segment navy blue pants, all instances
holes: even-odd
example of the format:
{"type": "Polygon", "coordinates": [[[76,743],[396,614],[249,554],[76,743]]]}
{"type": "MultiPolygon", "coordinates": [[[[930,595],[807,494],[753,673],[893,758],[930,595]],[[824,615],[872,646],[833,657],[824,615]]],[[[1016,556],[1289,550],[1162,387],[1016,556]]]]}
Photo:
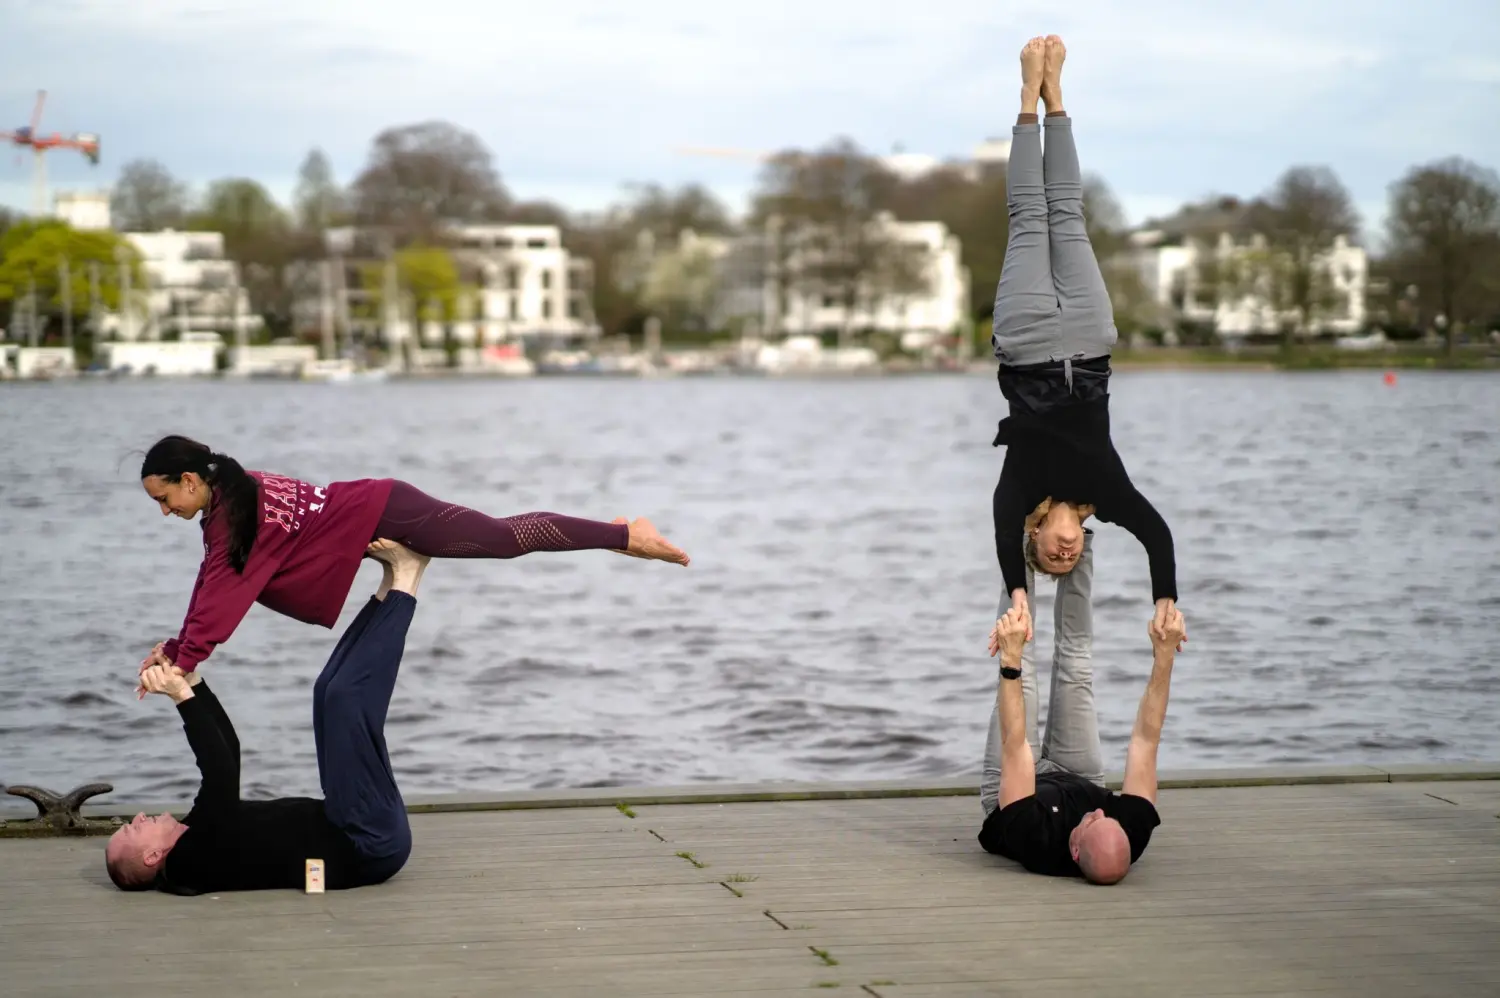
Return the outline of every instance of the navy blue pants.
{"type": "Polygon", "coordinates": [[[410,855],[411,837],[405,804],[395,781],[384,737],[384,726],[404,649],[404,642],[418,601],[409,594],[392,591],[382,600],[371,598],[342,636],[314,686],[313,719],[318,766],[328,820],[349,835],[364,863],[355,878],[366,884],[382,883],[400,870],[410,855]]]}

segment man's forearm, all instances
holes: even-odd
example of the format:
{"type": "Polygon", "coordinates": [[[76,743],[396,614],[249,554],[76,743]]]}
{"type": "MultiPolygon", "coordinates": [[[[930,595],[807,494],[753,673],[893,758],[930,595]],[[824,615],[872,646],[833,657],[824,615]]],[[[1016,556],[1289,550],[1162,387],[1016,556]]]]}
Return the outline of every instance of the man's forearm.
{"type": "MultiPolygon", "coordinates": [[[[1012,746],[1014,742],[1024,742],[1026,738],[1026,730],[1024,696],[1020,680],[1001,678],[997,699],[1001,738],[1002,755],[1006,746],[1012,746]]],[[[1019,654],[1012,660],[1010,656],[1002,655],[1001,661],[1002,667],[1020,669],[1021,663],[1019,654]]]]}
{"type": "Polygon", "coordinates": [[[1175,649],[1157,649],[1154,653],[1152,673],[1140,703],[1131,738],[1143,738],[1154,744],[1160,741],[1169,698],[1171,674],[1175,657],[1175,649]]]}

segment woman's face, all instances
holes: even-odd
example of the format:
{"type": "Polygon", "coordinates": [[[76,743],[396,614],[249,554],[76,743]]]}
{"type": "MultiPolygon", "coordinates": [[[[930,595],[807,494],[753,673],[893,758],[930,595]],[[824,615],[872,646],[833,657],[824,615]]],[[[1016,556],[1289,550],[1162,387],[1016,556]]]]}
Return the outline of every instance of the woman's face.
{"type": "Polygon", "coordinates": [[[163,476],[149,476],[141,480],[144,490],[158,504],[163,515],[174,515],[190,520],[206,506],[209,500],[209,490],[197,473],[187,472],[175,483],[163,476]]]}
{"type": "Polygon", "coordinates": [[[1048,574],[1065,575],[1075,567],[1083,551],[1084,531],[1077,513],[1065,504],[1060,504],[1051,510],[1046,518],[1039,526],[1034,537],[1037,561],[1048,574]]]}

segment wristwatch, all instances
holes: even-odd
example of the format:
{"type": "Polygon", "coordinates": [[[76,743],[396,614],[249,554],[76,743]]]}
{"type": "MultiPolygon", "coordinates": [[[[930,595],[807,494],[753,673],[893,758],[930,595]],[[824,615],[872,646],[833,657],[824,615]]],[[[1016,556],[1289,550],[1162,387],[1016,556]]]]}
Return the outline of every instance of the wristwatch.
{"type": "Polygon", "coordinates": [[[1022,673],[1019,668],[1013,668],[1002,665],[1000,669],[1000,674],[1003,679],[1012,680],[1020,679],[1022,673]]]}

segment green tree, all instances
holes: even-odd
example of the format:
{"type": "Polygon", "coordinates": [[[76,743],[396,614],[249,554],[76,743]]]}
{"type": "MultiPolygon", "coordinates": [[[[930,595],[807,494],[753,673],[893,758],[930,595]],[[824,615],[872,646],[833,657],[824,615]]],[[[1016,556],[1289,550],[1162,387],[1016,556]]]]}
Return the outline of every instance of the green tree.
{"type": "Polygon", "coordinates": [[[903,243],[892,229],[881,222],[882,211],[899,179],[848,139],[840,139],[813,153],[788,151],[775,155],[763,169],[751,216],[758,225],[778,219],[785,234],[787,254],[783,262],[793,271],[795,284],[836,304],[843,312],[842,336],[850,334],[857,313],[874,313],[882,304],[919,291],[926,284],[925,261],[920,251],[903,243]]]}
{"type": "Polygon", "coordinates": [[[366,166],[353,183],[351,192],[356,219],[362,224],[389,228],[404,242],[432,241],[446,222],[496,222],[504,220],[510,200],[493,163],[491,153],[475,134],[448,122],[432,121],[387,129],[375,137],[366,166]]]}
{"type": "Polygon", "coordinates": [[[37,317],[44,326],[64,311],[65,305],[80,323],[89,315],[94,285],[90,273],[96,275],[100,306],[117,311],[121,305],[120,263],[125,262],[133,289],[144,287],[140,256],[127,240],[110,231],[79,231],[56,219],[20,221],[0,235],[0,300],[14,316],[15,305],[35,288],[37,317]],[[67,280],[64,284],[64,260],[67,280]]]}
{"type": "Polygon", "coordinates": [[[348,211],[347,198],[335,180],[331,163],[322,149],[314,148],[307,155],[299,169],[299,179],[294,195],[294,221],[297,227],[307,233],[319,233],[344,221],[348,211]]]}
{"type": "Polygon", "coordinates": [[[249,296],[252,310],[262,315],[272,333],[285,333],[290,329],[293,290],[288,277],[288,266],[303,253],[307,237],[296,230],[287,214],[258,182],[245,178],[230,178],[213,182],[206,192],[199,210],[187,220],[190,229],[222,233],[226,256],[240,265],[241,280],[249,296]]]}
{"type": "MultiPolygon", "coordinates": [[[[419,315],[429,315],[450,322],[458,317],[460,299],[469,289],[461,282],[459,271],[452,255],[445,249],[423,244],[416,244],[393,253],[398,291],[413,299],[419,315]]],[[[362,284],[376,310],[384,307],[386,294],[385,265],[371,262],[361,267],[362,284]]]]}
{"type": "Polygon", "coordinates": [[[647,267],[640,293],[642,303],[661,317],[666,327],[672,330],[706,330],[711,323],[721,285],[720,262],[710,245],[700,241],[679,241],[677,245],[664,252],[654,254],[647,267]]]}
{"type": "Polygon", "coordinates": [[[1414,168],[1391,188],[1387,228],[1390,266],[1401,287],[1415,286],[1417,303],[1427,315],[1440,314],[1445,317],[1448,353],[1453,353],[1461,328],[1471,322],[1494,318],[1500,311],[1500,179],[1495,172],[1457,157],[1414,168]]]}
{"type": "Polygon", "coordinates": [[[975,174],[956,166],[945,166],[910,179],[900,180],[883,192],[883,206],[902,221],[940,221],[960,240],[964,261],[970,273],[970,309],[976,318],[986,318],[992,314],[995,293],[1003,263],[1008,233],[1008,214],[1006,180],[1003,170],[991,170],[975,174]]]}
{"type": "Polygon", "coordinates": [[[689,184],[673,190],[658,184],[645,184],[630,186],[631,195],[624,205],[624,210],[633,234],[649,230],[658,241],[673,241],[686,229],[701,235],[723,235],[732,231],[733,227],[726,206],[703,185],[689,184]]]}
{"type": "Polygon", "coordinates": [[[1249,251],[1244,260],[1247,275],[1267,303],[1282,318],[1283,350],[1290,350],[1294,335],[1303,334],[1336,310],[1338,301],[1326,257],[1337,237],[1357,238],[1360,223],[1348,191],[1329,168],[1298,166],[1285,171],[1268,194],[1248,207],[1246,225],[1265,240],[1265,247],[1249,251]]]}
{"type": "Polygon", "coordinates": [[[162,163],[153,159],[136,159],[124,164],[111,195],[112,225],[119,231],[147,232],[181,227],[191,210],[191,196],[188,186],[174,177],[162,163]]]}

